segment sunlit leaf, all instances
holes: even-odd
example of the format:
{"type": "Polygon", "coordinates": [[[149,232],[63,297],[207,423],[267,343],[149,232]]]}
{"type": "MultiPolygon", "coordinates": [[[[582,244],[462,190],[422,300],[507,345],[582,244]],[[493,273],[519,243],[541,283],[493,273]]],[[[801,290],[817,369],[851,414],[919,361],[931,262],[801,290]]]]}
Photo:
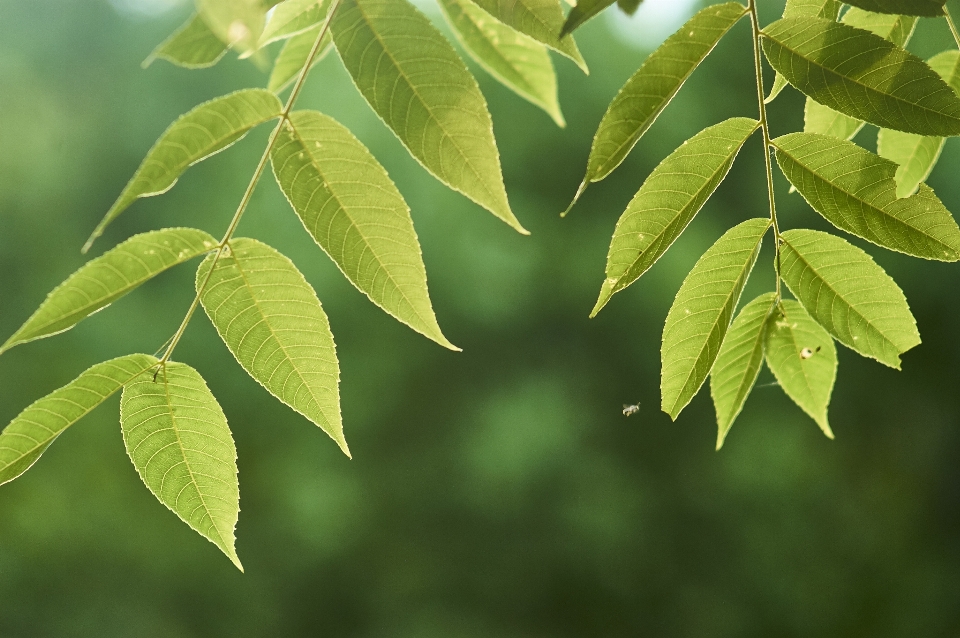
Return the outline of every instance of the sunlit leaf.
{"type": "MultiPolygon", "coordinates": [[[[320,25],[292,37],[286,42],[277,57],[270,75],[267,86],[268,90],[278,93],[288,86],[299,74],[312,50],[322,26],[320,25]]],[[[332,48],[332,40],[329,33],[327,33],[312,64],[314,66],[324,59],[332,48]]]]}
{"type": "Polygon", "coordinates": [[[816,18],[787,18],[776,22],[764,29],[763,47],[770,64],[798,89],[818,102],[850,116],[884,127],[925,135],[960,135],[960,97],[923,61],[892,43],[870,32],[847,25],[816,18]]]}
{"type": "Polygon", "coordinates": [[[158,499],[193,529],[219,547],[241,572],[242,567],[236,553],[234,532],[239,512],[239,491],[235,445],[225,417],[218,403],[197,371],[183,363],[167,362],[158,372],[148,371],[124,385],[120,409],[122,433],[127,452],[144,483],[158,499]]]}
{"type": "Polygon", "coordinates": [[[169,228],[134,236],[97,258],[87,263],[51,292],[37,310],[0,348],[0,354],[17,345],[66,331],[88,316],[104,308],[151,278],[169,268],[210,250],[216,246],[216,240],[206,232],[187,228],[169,228]]]}
{"type": "Polygon", "coordinates": [[[608,253],[605,279],[591,317],[596,315],[615,293],[629,286],[658,260],[679,236],[724,179],[741,147],[760,125],[755,119],[733,118],[702,131],[679,147],[653,170],[618,220],[608,253]]]}
{"type": "Polygon", "coordinates": [[[904,14],[908,15],[934,17],[944,15],[944,7],[946,0],[845,0],[849,4],[867,11],[889,14],[904,14]]]}
{"type": "Polygon", "coordinates": [[[769,219],[752,219],[741,223],[728,231],[701,257],[685,279],[671,307],[665,323],[661,352],[662,365],[661,380],[662,409],[674,420],[696,394],[711,371],[720,349],[742,291],[756,260],[762,238],[771,225],[769,219]]]}
{"type": "Polygon", "coordinates": [[[728,433],[753,388],[763,362],[765,330],[768,318],[773,310],[776,297],[775,293],[767,293],[756,298],[744,307],[733,321],[723,341],[710,376],[710,387],[716,413],[718,426],[717,451],[721,448],[728,433]]]}
{"type": "Polygon", "coordinates": [[[376,304],[394,317],[447,348],[456,349],[441,333],[428,295],[426,275],[419,244],[406,203],[384,169],[363,145],[343,126],[331,118],[315,111],[300,111],[291,114],[290,123],[283,128],[271,156],[276,178],[288,200],[313,238],[335,262],[350,281],[376,304]]]}
{"type": "Polygon", "coordinates": [[[590,183],[602,180],[620,164],[673,98],[687,79],[734,24],[747,13],[745,7],[736,1],[707,7],[699,12],[649,56],[640,68],[624,85],[609,106],[600,123],[592,144],[586,172],[571,207],[590,183]]]}
{"type": "Polygon", "coordinates": [[[224,55],[228,48],[210,29],[200,17],[195,14],[183,25],[156,47],[143,63],[142,67],[147,67],[157,58],[164,59],[178,66],[193,69],[210,67],[216,64],[224,55]]]}
{"type": "Polygon", "coordinates": [[[832,439],[834,435],[829,425],[827,413],[837,371],[837,354],[833,339],[806,311],[800,303],[792,300],[782,300],[781,304],[769,319],[766,331],[765,355],[768,366],[787,395],[812,418],[816,421],[826,436],[832,439]]]}
{"type": "Polygon", "coordinates": [[[863,251],[840,238],[824,232],[802,229],[794,229],[781,233],[781,272],[783,280],[813,318],[837,340],[859,353],[896,369],[900,368],[900,354],[920,344],[920,337],[903,293],[892,279],[863,251]]]}
{"type": "Polygon", "coordinates": [[[571,33],[593,17],[614,3],[617,0],[579,0],[569,13],[564,23],[560,33],[561,38],[571,33]]]}
{"type": "Polygon", "coordinates": [[[469,0],[439,0],[440,5],[459,40],[469,54],[484,68],[503,84],[548,113],[560,127],[566,126],[558,103],[556,74],[548,52],[544,45],[500,23],[469,0]]]}
{"type": "Polygon", "coordinates": [[[195,0],[199,15],[220,40],[247,54],[255,50],[264,28],[266,14],[270,7],[277,3],[266,0],[195,0]]]}
{"type": "MultiPolygon", "coordinates": [[[[813,17],[836,21],[843,3],[838,0],[787,0],[782,17],[786,18],[805,17],[813,17]]],[[[775,77],[774,85],[764,102],[769,103],[773,101],[787,85],[787,80],[778,72],[775,77]]]]}
{"type": "Polygon", "coordinates": [[[960,230],[952,216],[929,187],[923,185],[917,194],[907,198],[898,198],[895,177],[897,165],[870,152],[851,142],[809,133],[793,133],[776,139],[777,161],[788,179],[814,209],[837,227],[889,249],[919,257],[942,261],[960,260],[960,230]]]}
{"type": "Polygon", "coordinates": [[[339,400],[339,366],[328,321],[315,292],[292,262],[271,247],[252,239],[242,238],[230,241],[230,251],[222,254],[211,274],[214,255],[208,256],[197,271],[197,289],[206,284],[201,295],[202,306],[228,348],[244,369],[273,395],[323,429],[349,455],[342,428],[339,400]]]}
{"type": "Polygon", "coordinates": [[[804,132],[826,135],[841,140],[851,140],[866,125],[863,121],[840,113],[829,107],[822,105],[807,97],[805,102],[804,117],[804,132]]]}
{"type": "Polygon", "coordinates": [[[33,403],[21,412],[0,434],[0,485],[14,480],[31,467],[62,432],[98,406],[126,383],[154,366],[157,360],[151,356],[140,354],[133,354],[94,365],[70,383],[33,403]]]}
{"type": "Polygon", "coordinates": [[[374,110],[395,133],[414,158],[441,181],[482,206],[521,232],[526,233],[510,209],[503,183],[499,156],[486,103],[474,79],[449,43],[427,18],[405,0],[343,0],[331,23],[334,41],[343,62],[360,91],[374,110]]]}
{"type": "Polygon", "coordinates": [[[331,0],[286,0],[277,5],[271,13],[260,38],[260,47],[268,43],[300,34],[320,24],[325,18],[331,6],[331,0]]]}
{"type": "Polygon", "coordinates": [[[139,198],[162,194],[172,188],[181,174],[190,166],[223,150],[242,138],[254,127],[279,116],[282,110],[281,102],[272,92],[262,89],[245,89],[201,104],[179,118],[167,128],[147,154],[138,169],[87,241],[83,249],[84,253],[103,232],[107,225],[139,198]]]}

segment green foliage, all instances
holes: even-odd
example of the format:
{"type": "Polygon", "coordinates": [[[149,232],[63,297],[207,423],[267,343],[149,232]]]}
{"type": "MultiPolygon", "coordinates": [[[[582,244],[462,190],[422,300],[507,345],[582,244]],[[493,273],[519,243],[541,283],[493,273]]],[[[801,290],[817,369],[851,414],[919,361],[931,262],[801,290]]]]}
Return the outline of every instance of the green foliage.
{"type": "Polygon", "coordinates": [[[193,15],[186,23],[163,42],[159,44],[143,63],[142,67],[146,68],[157,58],[164,59],[179,66],[190,69],[206,68],[215,65],[226,53],[229,47],[218,38],[198,15],[193,15]]]}
{"type": "Polygon", "coordinates": [[[331,4],[330,0],[289,0],[279,4],[273,11],[260,36],[260,46],[279,40],[303,33],[322,22],[330,10],[331,4]]]}
{"type": "MultiPolygon", "coordinates": [[[[320,24],[294,36],[285,42],[275,61],[268,80],[267,89],[276,93],[280,92],[295,80],[303,67],[307,58],[310,54],[321,29],[320,24]]],[[[320,62],[329,52],[333,48],[332,41],[329,34],[325,34],[320,51],[314,58],[313,66],[320,62]]]]}
{"type": "Polygon", "coordinates": [[[885,14],[905,14],[909,15],[935,17],[944,15],[945,0],[848,0],[848,3],[854,7],[858,7],[864,10],[885,14]]]}
{"type": "Polygon", "coordinates": [[[573,61],[585,72],[589,70],[571,35],[561,35],[564,23],[564,18],[559,0],[472,0],[475,4],[502,23],[542,43],[573,61]]]}

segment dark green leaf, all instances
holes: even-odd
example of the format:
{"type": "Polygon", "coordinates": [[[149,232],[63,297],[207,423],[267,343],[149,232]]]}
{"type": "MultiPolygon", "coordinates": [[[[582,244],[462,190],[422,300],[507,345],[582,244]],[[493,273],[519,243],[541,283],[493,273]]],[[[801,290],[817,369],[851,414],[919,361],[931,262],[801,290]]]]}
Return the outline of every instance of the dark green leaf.
{"type": "Polygon", "coordinates": [[[200,17],[195,14],[169,37],[155,48],[142,65],[145,69],[157,58],[164,59],[178,66],[193,69],[210,67],[216,64],[224,55],[228,48],[210,29],[200,17]]]}
{"type": "Polygon", "coordinates": [[[564,23],[560,33],[560,37],[568,35],[590,19],[614,3],[617,0],[579,0],[569,13],[564,23]]]}
{"type": "Polygon", "coordinates": [[[849,4],[867,11],[889,14],[902,14],[916,16],[936,17],[944,15],[944,7],[946,0],[845,0],[849,4]]]}
{"type": "Polygon", "coordinates": [[[640,5],[641,5],[643,0],[617,0],[617,4],[620,9],[626,14],[631,16],[635,14],[640,5]]]}
{"type": "MultiPolygon", "coordinates": [[[[836,21],[843,3],[838,0],[787,0],[783,14],[783,18],[804,17],[815,17],[836,21]]],[[[781,74],[776,73],[774,84],[764,103],[770,103],[778,96],[787,85],[787,81],[781,74]]]]}

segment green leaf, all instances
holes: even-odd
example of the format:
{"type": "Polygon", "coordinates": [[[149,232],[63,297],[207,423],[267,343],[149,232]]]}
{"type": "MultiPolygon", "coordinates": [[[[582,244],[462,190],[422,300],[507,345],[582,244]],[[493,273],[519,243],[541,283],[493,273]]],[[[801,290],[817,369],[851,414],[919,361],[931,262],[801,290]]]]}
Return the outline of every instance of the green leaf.
{"type": "Polygon", "coordinates": [[[708,7],[700,11],[650,55],[640,68],[624,85],[609,106],[600,123],[591,147],[586,174],[570,207],[571,208],[589,184],[603,179],[619,166],[642,136],[650,127],[697,67],[735,23],[747,13],[745,7],[736,1],[708,7]]]}
{"type": "Polygon", "coordinates": [[[654,169],[629,204],[617,223],[607,257],[606,276],[597,302],[590,316],[594,317],[613,295],[634,282],[659,259],[679,236],[724,179],[741,147],[760,125],[755,119],[733,118],[702,131],[684,143],[654,169]]]}
{"type": "Polygon", "coordinates": [[[564,23],[564,17],[559,0],[473,0],[475,4],[502,23],[542,43],[573,61],[587,74],[588,68],[571,35],[560,36],[564,23]]]}
{"type": "Polygon", "coordinates": [[[458,350],[443,335],[435,317],[428,293],[426,275],[419,244],[406,203],[384,169],[363,145],[343,126],[331,118],[315,111],[300,111],[291,114],[290,123],[283,127],[272,153],[271,159],[277,181],[307,230],[353,284],[386,312],[417,331],[447,348],[458,350]]]}
{"type": "MultiPolygon", "coordinates": [[[[313,28],[292,37],[284,44],[275,62],[268,81],[267,89],[278,94],[297,77],[311,52],[322,27],[319,25],[313,28]]],[[[329,52],[332,48],[332,40],[329,33],[327,33],[311,66],[316,66],[329,52]]]]}
{"type": "Polygon", "coordinates": [[[675,420],[681,411],[697,393],[713,367],[744,286],[755,263],[762,239],[772,223],[767,219],[750,219],[727,231],[701,257],[685,279],[668,314],[664,328],[661,352],[662,365],[661,382],[662,409],[675,420]]]}
{"type": "Polygon", "coordinates": [[[334,41],[343,62],[360,91],[374,110],[395,133],[414,158],[441,181],[485,208],[520,232],[526,234],[510,208],[503,183],[499,156],[486,103],[474,79],[449,43],[427,18],[405,0],[344,0],[331,22],[334,41]]]}
{"type": "Polygon", "coordinates": [[[828,422],[827,411],[836,376],[837,364],[836,348],[831,337],[806,311],[800,303],[792,300],[783,300],[780,306],[769,319],[766,334],[765,354],[768,366],[784,392],[816,422],[827,437],[833,440],[834,436],[828,422]]]}
{"type": "Polygon", "coordinates": [[[775,76],[774,83],[770,91],[764,100],[765,105],[774,101],[788,84],[785,78],[778,73],[775,76]]]}
{"type": "Polygon", "coordinates": [[[960,230],[952,216],[929,187],[923,185],[915,196],[901,199],[897,197],[896,164],[871,153],[853,143],[825,136],[806,133],[793,133],[776,139],[777,161],[788,179],[814,209],[837,227],[886,248],[914,256],[941,261],[955,261],[960,259],[960,230]]]}
{"type": "Polygon", "coordinates": [[[850,117],[818,103],[808,97],[805,102],[804,119],[804,132],[825,135],[842,140],[851,140],[862,129],[865,124],[862,120],[850,117]]]}
{"type": "Polygon", "coordinates": [[[620,9],[626,14],[631,16],[635,14],[640,5],[641,5],[643,0],[617,0],[617,4],[620,9]]]}
{"type": "Polygon", "coordinates": [[[198,372],[186,364],[167,362],[157,373],[148,371],[123,386],[120,414],[123,439],[128,454],[144,483],[155,496],[189,526],[219,547],[241,572],[242,567],[236,553],[234,532],[239,512],[239,490],[235,446],[226,418],[215,398],[198,372]]]}
{"type": "Polygon", "coordinates": [[[104,308],[156,275],[176,265],[216,247],[217,241],[204,231],[186,228],[169,228],[134,236],[97,258],[87,263],[51,292],[33,315],[0,347],[0,354],[20,344],[64,332],[92,314],[104,308]]]}
{"type": "Polygon", "coordinates": [[[0,434],[0,485],[12,481],[28,470],[61,433],[99,405],[129,381],[155,366],[157,360],[150,355],[133,354],[94,365],[70,383],[33,403],[22,411],[0,434]]]}
{"type": "MultiPolygon", "coordinates": [[[[804,17],[815,17],[836,21],[843,3],[838,0],[787,0],[783,14],[783,18],[804,17]]],[[[776,73],[774,84],[764,103],[770,103],[778,96],[787,85],[787,81],[781,74],[776,73]]]]}
{"type": "Polygon", "coordinates": [[[918,21],[916,17],[901,15],[885,15],[862,10],[856,7],[852,7],[844,15],[841,22],[848,25],[869,31],[880,37],[885,39],[902,48],[906,46],[912,36],[918,21]]]}
{"type": "Polygon", "coordinates": [[[277,5],[271,13],[260,38],[259,46],[263,46],[271,42],[300,34],[320,24],[326,17],[331,5],[331,0],[286,0],[277,5]]]}
{"type": "Polygon", "coordinates": [[[746,305],[735,318],[724,338],[710,377],[710,387],[717,417],[718,428],[717,451],[721,448],[728,433],[754,386],[763,361],[765,332],[767,320],[774,308],[776,297],[775,293],[767,293],[758,297],[746,305]]]}
{"type": "Polygon", "coordinates": [[[255,50],[264,28],[267,10],[277,2],[268,2],[264,0],[196,0],[197,11],[204,21],[219,39],[247,54],[255,50]]]}
{"type": "Polygon", "coordinates": [[[960,97],[923,61],[892,43],[872,33],[843,24],[815,18],[790,18],[779,20],[763,30],[763,48],[771,65],[798,89],[813,99],[842,113],[883,127],[926,135],[960,135],[960,97]]]}
{"type": "Polygon", "coordinates": [[[944,15],[944,7],[946,0],[846,0],[847,3],[853,6],[868,11],[885,14],[904,14],[914,16],[938,17],[944,15]]]}
{"type": "Polygon", "coordinates": [[[468,53],[485,69],[499,81],[522,97],[546,111],[560,127],[565,127],[565,122],[558,103],[556,75],[546,46],[500,23],[469,0],[440,0],[440,5],[455,34],[468,53]]]}
{"type": "Polygon", "coordinates": [[[202,289],[201,302],[208,316],[228,348],[243,368],[273,395],[320,427],[350,456],[343,434],[339,400],[339,366],[328,321],[314,291],[291,261],[269,246],[252,239],[242,238],[230,241],[230,251],[222,254],[211,274],[215,255],[210,255],[201,264],[197,274],[197,289],[202,289]]]}
{"type": "Polygon", "coordinates": [[[244,137],[249,130],[280,115],[283,107],[275,94],[263,89],[245,89],[201,104],[179,118],[169,126],[149,151],[134,175],[86,242],[82,252],[87,251],[108,225],[138,198],[159,195],[172,188],[181,174],[189,167],[225,149],[244,137]]]}
{"type": "Polygon", "coordinates": [[[802,229],[794,229],[781,233],[781,275],[790,290],[817,322],[840,342],[863,355],[897,369],[901,368],[899,355],[920,344],[920,337],[903,293],[896,284],[866,253],[842,239],[824,232],[802,229]]]}
{"type": "Polygon", "coordinates": [[[614,3],[617,0],[579,0],[569,13],[560,32],[560,37],[568,35],[592,18],[614,3]]]}
{"type": "Polygon", "coordinates": [[[215,65],[224,55],[228,48],[210,29],[198,15],[194,14],[186,23],[179,28],[165,40],[159,44],[142,64],[145,69],[157,58],[164,59],[174,64],[185,68],[194,69],[205,68],[215,65]]]}

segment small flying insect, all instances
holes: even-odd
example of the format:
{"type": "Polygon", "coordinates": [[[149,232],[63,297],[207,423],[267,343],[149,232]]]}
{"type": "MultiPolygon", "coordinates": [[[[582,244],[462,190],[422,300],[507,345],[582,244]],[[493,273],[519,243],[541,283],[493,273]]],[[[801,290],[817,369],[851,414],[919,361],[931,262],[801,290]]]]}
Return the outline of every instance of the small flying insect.
{"type": "Polygon", "coordinates": [[[624,416],[628,417],[638,412],[639,412],[639,404],[635,404],[631,405],[624,404],[622,412],[624,416]]]}
{"type": "Polygon", "coordinates": [[[809,359],[821,350],[821,346],[817,346],[815,350],[808,347],[805,347],[801,350],[800,355],[801,359],[809,359]]]}

